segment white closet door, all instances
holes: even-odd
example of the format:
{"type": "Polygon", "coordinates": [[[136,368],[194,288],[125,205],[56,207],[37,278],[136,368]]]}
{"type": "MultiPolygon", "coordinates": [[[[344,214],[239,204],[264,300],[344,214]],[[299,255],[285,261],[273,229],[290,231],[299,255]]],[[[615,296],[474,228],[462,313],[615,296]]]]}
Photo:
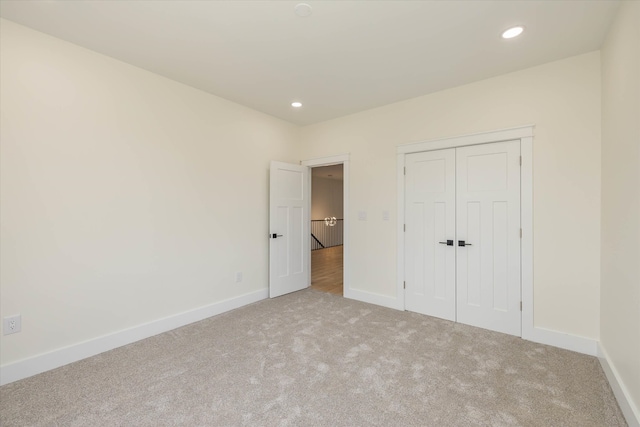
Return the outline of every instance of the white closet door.
{"type": "Polygon", "coordinates": [[[406,170],[405,219],[406,229],[405,256],[405,306],[407,310],[455,321],[455,247],[452,242],[455,238],[455,149],[408,154],[405,159],[406,170]],[[446,244],[449,239],[451,246],[446,244]]]}
{"type": "Polygon", "coordinates": [[[514,335],[521,336],[520,238],[520,141],[504,142],[458,148],[456,154],[456,173],[457,233],[456,240],[457,262],[457,321],[463,323],[514,335]]]}

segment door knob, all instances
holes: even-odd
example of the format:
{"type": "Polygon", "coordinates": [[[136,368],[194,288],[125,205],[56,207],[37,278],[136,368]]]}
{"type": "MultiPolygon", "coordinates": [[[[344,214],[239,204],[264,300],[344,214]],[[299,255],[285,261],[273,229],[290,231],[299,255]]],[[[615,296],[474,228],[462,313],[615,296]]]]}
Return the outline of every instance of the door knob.
{"type": "Polygon", "coordinates": [[[473,244],[467,243],[466,244],[464,240],[463,240],[459,240],[458,242],[458,246],[462,247],[466,246],[470,246],[473,244]]]}
{"type": "Polygon", "coordinates": [[[441,244],[446,244],[448,246],[452,246],[454,245],[454,241],[452,240],[447,240],[444,242],[438,242],[441,244]]]}
{"type": "Polygon", "coordinates": [[[284,235],[276,234],[275,233],[270,236],[275,239],[275,238],[280,237],[281,237],[284,235]]]}

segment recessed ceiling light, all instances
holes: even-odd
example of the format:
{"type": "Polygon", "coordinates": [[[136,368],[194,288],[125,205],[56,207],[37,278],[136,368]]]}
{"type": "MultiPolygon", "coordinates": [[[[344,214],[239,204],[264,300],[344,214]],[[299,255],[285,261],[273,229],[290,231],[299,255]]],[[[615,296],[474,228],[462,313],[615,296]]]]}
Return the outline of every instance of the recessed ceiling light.
{"type": "Polygon", "coordinates": [[[521,26],[516,26],[505,30],[502,34],[502,38],[507,39],[513,38],[519,36],[524,30],[525,29],[521,26]]]}
{"type": "Polygon", "coordinates": [[[312,14],[312,9],[310,5],[303,3],[301,3],[296,5],[294,9],[296,14],[297,15],[301,17],[306,17],[312,14]]]}
{"type": "Polygon", "coordinates": [[[302,104],[301,102],[293,102],[292,101],[291,106],[295,108],[299,108],[303,105],[302,104]]]}

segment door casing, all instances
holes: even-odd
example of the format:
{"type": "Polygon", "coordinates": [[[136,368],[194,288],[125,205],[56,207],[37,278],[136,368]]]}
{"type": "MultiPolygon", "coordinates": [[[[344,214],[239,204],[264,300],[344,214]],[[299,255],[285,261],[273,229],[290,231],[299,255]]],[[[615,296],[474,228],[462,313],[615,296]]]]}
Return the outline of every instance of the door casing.
{"type": "Polygon", "coordinates": [[[399,145],[397,149],[397,202],[398,216],[397,233],[397,297],[399,308],[404,310],[405,252],[405,235],[404,231],[405,205],[405,177],[404,172],[406,154],[506,141],[519,139],[522,160],[521,173],[521,225],[522,229],[521,250],[521,286],[522,308],[522,339],[534,339],[533,284],[533,170],[532,165],[533,125],[487,132],[399,145]]]}

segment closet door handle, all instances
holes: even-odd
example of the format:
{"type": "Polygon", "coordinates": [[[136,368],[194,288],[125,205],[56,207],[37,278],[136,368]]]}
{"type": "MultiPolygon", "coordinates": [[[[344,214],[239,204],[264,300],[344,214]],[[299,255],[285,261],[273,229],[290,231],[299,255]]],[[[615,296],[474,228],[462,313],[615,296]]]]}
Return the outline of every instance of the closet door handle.
{"type": "Polygon", "coordinates": [[[452,240],[448,240],[444,242],[439,242],[439,244],[446,244],[448,246],[452,246],[454,245],[454,241],[452,240]]]}
{"type": "Polygon", "coordinates": [[[459,240],[458,242],[458,246],[463,247],[467,246],[471,246],[473,245],[469,243],[465,243],[465,241],[463,240],[459,240]]]}

